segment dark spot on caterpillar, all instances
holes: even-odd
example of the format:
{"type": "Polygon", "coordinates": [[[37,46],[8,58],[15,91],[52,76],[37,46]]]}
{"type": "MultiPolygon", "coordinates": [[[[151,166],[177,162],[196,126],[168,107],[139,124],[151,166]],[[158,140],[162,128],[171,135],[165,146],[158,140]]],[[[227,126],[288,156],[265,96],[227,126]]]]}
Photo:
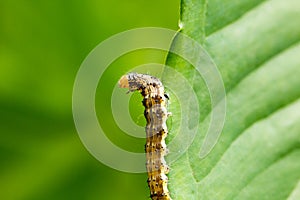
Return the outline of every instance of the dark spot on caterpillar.
{"type": "Polygon", "coordinates": [[[166,93],[164,93],[164,97],[168,99],[169,101],[169,95],[166,93]]]}

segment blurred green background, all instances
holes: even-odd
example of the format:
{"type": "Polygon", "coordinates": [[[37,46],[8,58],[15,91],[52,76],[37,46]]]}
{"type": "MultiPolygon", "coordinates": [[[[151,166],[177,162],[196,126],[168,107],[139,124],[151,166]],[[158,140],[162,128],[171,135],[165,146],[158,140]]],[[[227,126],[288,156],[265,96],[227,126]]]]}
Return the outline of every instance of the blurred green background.
{"type": "MultiPolygon", "coordinates": [[[[145,174],[132,174],[116,171],[102,164],[89,154],[81,142],[75,129],[72,116],[72,95],[73,83],[78,69],[87,55],[97,44],[116,33],[137,27],[153,26],[169,28],[176,31],[179,15],[179,0],[151,1],[139,0],[123,1],[119,0],[105,1],[61,1],[57,0],[47,1],[22,0],[16,1],[1,0],[0,5],[0,111],[1,115],[0,130],[1,135],[0,150],[0,199],[6,200],[91,199],[150,199],[145,174]]],[[[163,61],[165,52],[150,52],[144,51],[115,62],[114,66],[125,66],[118,71],[108,70],[98,85],[102,84],[101,95],[108,94],[122,73],[128,70],[124,67],[157,60],[163,61]]],[[[110,117],[105,123],[108,130],[112,126],[110,136],[119,146],[138,151],[142,151],[144,141],[140,139],[136,141],[131,138],[116,137],[114,132],[119,132],[110,117]]],[[[109,115],[110,110],[99,101],[97,108],[99,117],[109,115]]],[[[132,113],[138,113],[142,109],[141,105],[137,111],[132,113]]],[[[133,114],[138,120],[139,114],[133,114]]],[[[140,101],[138,96],[136,101],[140,101]]]]}

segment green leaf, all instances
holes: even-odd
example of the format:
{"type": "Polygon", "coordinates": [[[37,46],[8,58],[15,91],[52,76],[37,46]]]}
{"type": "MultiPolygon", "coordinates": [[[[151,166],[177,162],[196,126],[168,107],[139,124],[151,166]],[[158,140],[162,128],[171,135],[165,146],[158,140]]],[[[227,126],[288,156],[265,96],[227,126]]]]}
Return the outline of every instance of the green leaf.
{"type": "MultiPolygon", "coordinates": [[[[199,129],[191,146],[180,158],[170,165],[169,186],[173,199],[293,199],[299,195],[300,165],[300,88],[300,28],[298,20],[300,16],[300,2],[295,0],[282,1],[278,0],[265,1],[257,0],[253,1],[249,0],[244,1],[230,0],[223,1],[217,0],[206,1],[202,0],[181,0],[181,27],[180,31],[200,43],[208,53],[218,68],[223,80],[226,91],[227,108],[226,113],[226,120],[220,137],[214,148],[206,157],[201,159],[199,155],[206,131],[210,125],[212,105],[207,87],[200,74],[188,63],[183,59],[173,54],[169,54],[166,63],[182,74],[192,86],[197,97],[201,115],[199,121],[199,129]]],[[[186,52],[190,52],[187,45],[176,37],[171,48],[178,48],[186,52]]],[[[180,105],[180,102],[173,102],[170,106],[170,111],[175,110],[188,105],[180,105]]],[[[172,139],[179,126],[174,124],[169,135],[172,139]]],[[[172,124],[180,123],[179,118],[173,115],[172,124]]]]}

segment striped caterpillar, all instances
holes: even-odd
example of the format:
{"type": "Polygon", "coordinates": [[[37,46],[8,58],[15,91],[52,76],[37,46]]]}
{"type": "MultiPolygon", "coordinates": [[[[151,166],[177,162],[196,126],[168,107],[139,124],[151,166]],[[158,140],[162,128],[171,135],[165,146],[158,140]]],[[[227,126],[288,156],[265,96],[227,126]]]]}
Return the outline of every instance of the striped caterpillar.
{"type": "Polygon", "coordinates": [[[153,200],[171,200],[171,198],[167,186],[168,179],[167,176],[169,169],[164,158],[167,153],[167,150],[165,140],[167,136],[168,130],[167,131],[166,121],[169,114],[166,108],[166,104],[168,97],[164,92],[164,88],[160,80],[155,77],[148,75],[133,73],[129,73],[129,74],[122,76],[118,83],[121,88],[128,88],[130,92],[139,90],[144,98],[142,102],[145,108],[144,115],[146,119],[147,123],[146,128],[146,134],[147,138],[145,147],[146,157],[146,165],[148,176],[148,185],[150,189],[150,195],[153,200]]]}

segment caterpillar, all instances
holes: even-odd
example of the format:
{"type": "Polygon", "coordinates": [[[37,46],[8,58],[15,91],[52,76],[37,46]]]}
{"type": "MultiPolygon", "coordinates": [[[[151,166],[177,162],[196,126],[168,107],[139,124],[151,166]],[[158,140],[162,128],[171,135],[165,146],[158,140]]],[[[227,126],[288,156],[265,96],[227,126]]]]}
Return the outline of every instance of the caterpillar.
{"type": "Polygon", "coordinates": [[[166,121],[169,115],[166,108],[167,100],[170,98],[164,93],[164,88],[161,82],[158,78],[149,75],[134,73],[129,73],[126,75],[122,76],[119,82],[119,87],[124,88],[128,88],[130,92],[137,91],[141,92],[143,98],[142,102],[145,108],[144,113],[147,123],[146,128],[146,135],[147,137],[145,146],[146,158],[146,165],[148,177],[147,181],[150,191],[150,196],[152,200],[172,200],[167,186],[168,180],[167,174],[169,173],[169,168],[164,158],[168,151],[166,146],[165,139],[167,136],[168,132],[166,124],[166,121]]]}

